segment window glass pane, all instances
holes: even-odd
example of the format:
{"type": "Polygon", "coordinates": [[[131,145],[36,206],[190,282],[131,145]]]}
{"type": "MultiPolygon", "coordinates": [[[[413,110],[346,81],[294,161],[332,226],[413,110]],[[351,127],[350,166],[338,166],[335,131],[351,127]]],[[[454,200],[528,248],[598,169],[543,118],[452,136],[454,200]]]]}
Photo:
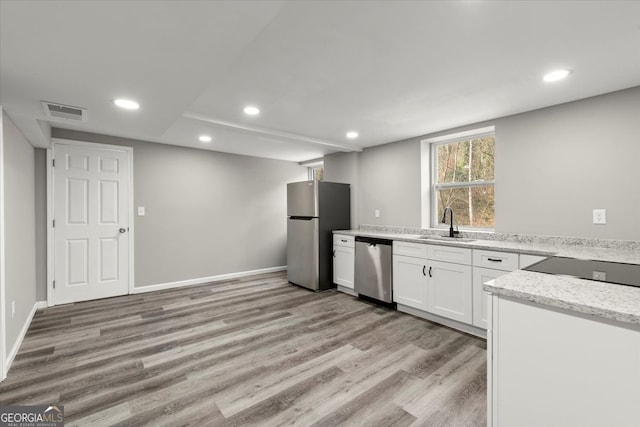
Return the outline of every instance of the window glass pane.
{"type": "Polygon", "coordinates": [[[313,180],[322,181],[323,179],[324,172],[323,165],[319,166],[313,167],[308,167],[308,176],[309,180],[313,180]]]}
{"type": "Polygon", "coordinates": [[[482,138],[472,139],[455,143],[438,145],[437,148],[437,183],[460,183],[476,181],[490,180],[494,180],[494,137],[490,136],[482,138]]]}
{"type": "MultiPolygon", "coordinates": [[[[458,188],[437,190],[437,213],[436,224],[442,220],[444,208],[448,206],[452,208],[454,212],[454,225],[491,229],[494,228],[494,188],[493,185],[466,188],[458,188]]],[[[447,216],[447,224],[449,221],[449,216],[447,216]]]]}

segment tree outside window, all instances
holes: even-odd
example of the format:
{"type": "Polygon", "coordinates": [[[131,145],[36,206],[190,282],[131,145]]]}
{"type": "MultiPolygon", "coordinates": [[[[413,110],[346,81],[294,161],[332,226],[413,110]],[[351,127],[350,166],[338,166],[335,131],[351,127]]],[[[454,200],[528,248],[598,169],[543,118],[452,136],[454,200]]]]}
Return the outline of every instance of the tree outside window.
{"type": "Polygon", "coordinates": [[[495,140],[494,135],[483,135],[479,137],[475,137],[450,143],[433,143],[431,152],[434,159],[434,171],[432,191],[435,217],[431,219],[434,226],[440,221],[445,207],[451,207],[455,214],[455,224],[469,228],[494,229],[494,184],[495,140]]]}

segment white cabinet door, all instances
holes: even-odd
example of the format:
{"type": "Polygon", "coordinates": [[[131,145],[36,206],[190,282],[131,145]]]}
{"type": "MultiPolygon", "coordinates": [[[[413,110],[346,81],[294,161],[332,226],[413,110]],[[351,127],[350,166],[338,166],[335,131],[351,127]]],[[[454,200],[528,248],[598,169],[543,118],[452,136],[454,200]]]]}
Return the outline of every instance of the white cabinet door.
{"type": "Polygon", "coordinates": [[[333,271],[333,279],[334,283],[350,289],[354,289],[354,267],[355,259],[353,247],[339,246],[334,246],[333,271]]]}
{"type": "Polygon", "coordinates": [[[427,263],[426,259],[397,255],[393,255],[393,301],[403,305],[423,310],[427,310],[427,263]]]}
{"type": "Polygon", "coordinates": [[[427,310],[432,313],[455,320],[471,324],[472,320],[472,277],[471,266],[430,260],[427,267],[429,279],[427,302],[427,310]]]}
{"type": "Polygon", "coordinates": [[[473,325],[481,328],[488,329],[488,317],[487,310],[488,294],[483,289],[483,284],[488,281],[496,278],[507,273],[508,272],[484,268],[474,267],[473,270],[473,325]]]}

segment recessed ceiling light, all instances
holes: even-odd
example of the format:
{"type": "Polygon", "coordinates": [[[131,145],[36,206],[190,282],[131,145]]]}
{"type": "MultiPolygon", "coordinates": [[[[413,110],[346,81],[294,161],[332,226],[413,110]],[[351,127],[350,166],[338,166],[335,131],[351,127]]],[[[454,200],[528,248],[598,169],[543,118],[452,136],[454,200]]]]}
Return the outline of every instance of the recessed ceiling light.
{"type": "Polygon", "coordinates": [[[203,135],[199,136],[199,141],[206,143],[211,142],[212,140],[211,136],[207,135],[203,135]]]}
{"type": "Polygon", "coordinates": [[[571,70],[561,69],[559,70],[555,70],[544,75],[543,80],[546,82],[555,82],[563,79],[567,77],[571,72],[571,70]]]}
{"type": "Polygon", "coordinates": [[[346,133],[346,137],[350,139],[354,139],[358,137],[359,136],[358,132],[354,131],[350,131],[346,133]]]}
{"type": "Polygon", "coordinates": [[[261,112],[260,111],[257,107],[252,106],[248,106],[244,108],[244,113],[248,115],[257,115],[261,112]]]}
{"type": "Polygon", "coordinates": [[[115,99],[114,104],[121,108],[132,110],[136,110],[139,108],[139,104],[136,102],[132,100],[124,99],[115,99]]]}

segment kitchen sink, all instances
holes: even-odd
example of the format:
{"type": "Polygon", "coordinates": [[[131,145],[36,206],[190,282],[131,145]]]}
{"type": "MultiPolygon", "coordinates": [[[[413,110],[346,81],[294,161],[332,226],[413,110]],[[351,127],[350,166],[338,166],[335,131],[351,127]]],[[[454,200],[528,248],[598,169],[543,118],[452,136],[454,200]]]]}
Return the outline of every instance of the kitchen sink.
{"type": "Polygon", "coordinates": [[[468,238],[460,237],[438,236],[434,236],[424,235],[425,236],[420,236],[419,239],[430,240],[445,241],[449,241],[456,242],[454,241],[463,242],[472,242],[476,240],[468,238]]]}

